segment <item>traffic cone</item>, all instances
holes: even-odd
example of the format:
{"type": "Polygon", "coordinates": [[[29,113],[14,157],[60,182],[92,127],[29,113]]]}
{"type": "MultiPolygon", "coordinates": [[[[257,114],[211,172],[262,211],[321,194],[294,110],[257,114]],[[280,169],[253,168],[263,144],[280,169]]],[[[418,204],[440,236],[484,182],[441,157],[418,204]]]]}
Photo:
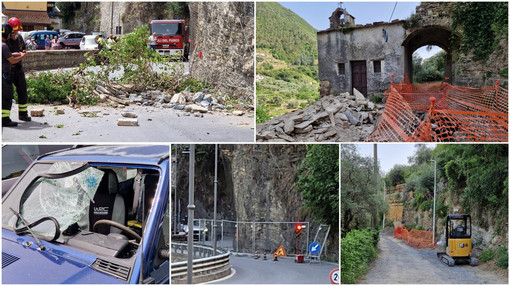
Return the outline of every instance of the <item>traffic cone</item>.
{"type": "Polygon", "coordinates": [[[258,251],[255,251],[254,259],[258,259],[259,257],[258,251]]]}
{"type": "Polygon", "coordinates": [[[265,251],[264,252],[263,260],[267,260],[267,255],[265,251]]]}
{"type": "Polygon", "coordinates": [[[272,261],[278,261],[278,256],[274,256],[274,260],[272,261]]]}

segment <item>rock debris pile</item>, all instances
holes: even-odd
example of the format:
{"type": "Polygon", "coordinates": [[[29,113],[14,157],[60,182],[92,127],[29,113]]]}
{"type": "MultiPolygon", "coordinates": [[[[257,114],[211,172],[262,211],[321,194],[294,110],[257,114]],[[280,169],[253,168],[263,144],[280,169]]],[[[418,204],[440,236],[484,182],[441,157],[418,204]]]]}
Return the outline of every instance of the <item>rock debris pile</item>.
{"type": "MultiPolygon", "coordinates": [[[[181,92],[171,95],[163,91],[155,90],[151,90],[139,93],[135,93],[132,85],[109,84],[99,81],[93,91],[94,95],[98,96],[100,103],[107,104],[115,108],[125,108],[133,104],[141,106],[150,106],[156,108],[166,108],[181,111],[183,116],[187,116],[204,117],[204,114],[216,111],[222,112],[228,115],[241,116],[254,110],[252,105],[239,104],[231,105],[226,104],[224,96],[215,96],[207,89],[194,93],[191,92],[188,88],[181,92]]],[[[130,112],[121,113],[126,120],[119,120],[118,125],[127,126],[137,126],[137,115],[130,112]]]]}
{"type": "Polygon", "coordinates": [[[316,142],[320,141],[339,142],[348,142],[361,141],[373,132],[378,119],[382,113],[384,108],[384,104],[376,104],[366,99],[362,94],[355,90],[355,96],[345,92],[339,96],[329,96],[323,97],[316,103],[303,109],[292,112],[272,119],[264,123],[257,125],[257,131],[256,140],[259,142],[265,141],[280,142],[316,142]]]}

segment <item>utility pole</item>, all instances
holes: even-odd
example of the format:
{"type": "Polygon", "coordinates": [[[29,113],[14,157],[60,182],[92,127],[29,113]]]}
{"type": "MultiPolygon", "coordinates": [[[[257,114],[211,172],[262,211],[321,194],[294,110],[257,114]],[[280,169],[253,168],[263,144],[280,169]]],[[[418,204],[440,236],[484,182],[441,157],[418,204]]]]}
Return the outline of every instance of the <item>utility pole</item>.
{"type": "Polygon", "coordinates": [[[436,178],[437,164],[436,160],[430,160],[428,161],[434,162],[434,189],[433,208],[433,230],[432,243],[436,242],[435,241],[435,224],[436,218],[435,220],[436,212],[436,178]]]}
{"type": "Polygon", "coordinates": [[[213,255],[216,255],[216,251],[217,243],[216,239],[217,227],[217,185],[218,181],[217,179],[218,159],[218,144],[215,144],[215,164],[214,185],[214,204],[213,225],[213,229],[212,233],[213,237],[213,255]]]}
{"type": "Polygon", "coordinates": [[[189,158],[189,199],[187,209],[188,207],[188,234],[187,239],[188,243],[187,250],[187,284],[192,284],[193,266],[193,247],[194,225],[194,211],[195,207],[194,202],[194,175],[195,153],[195,145],[190,143],[189,158]]]}
{"type": "MultiPolygon", "coordinates": [[[[386,187],[384,179],[383,181],[383,195],[384,201],[386,204],[386,187]]],[[[383,217],[382,228],[383,230],[385,226],[385,213],[383,213],[383,217]]]]}
{"type": "MultiPolygon", "coordinates": [[[[377,144],[374,144],[374,188],[375,193],[377,194],[378,188],[378,159],[377,148],[377,144]]],[[[374,211],[373,226],[375,229],[377,226],[377,221],[378,213],[377,208],[374,207],[374,211]]]]}

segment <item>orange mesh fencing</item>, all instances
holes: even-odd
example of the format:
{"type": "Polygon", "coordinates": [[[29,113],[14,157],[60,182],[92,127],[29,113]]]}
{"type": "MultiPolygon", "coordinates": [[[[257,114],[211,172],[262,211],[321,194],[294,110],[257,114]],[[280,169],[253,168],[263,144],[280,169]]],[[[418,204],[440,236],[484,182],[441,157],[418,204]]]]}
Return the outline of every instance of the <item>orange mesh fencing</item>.
{"type": "Polygon", "coordinates": [[[390,87],[385,93],[386,105],[376,130],[365,140],[379,142],[466,142],[470,141],[479,142],[508,142],[508,90],[498,86],[482,88],[457,87],[446,83],[409,84],[407,77],[400,83],[396,84],[392,83],[390,87]],[[421,117],[417,116],[421,112],[421,117]]]}
{"type": "Polygon", "coordinates": [[[405,226],[395,226],[394,233],[394,238],[403,240],[406,244],[415,248],[435,248],[435,243],[432,239],[432,231],[425,231],[413,229],[409,232],[405,226]]]}
{"type": "Polygon", "coordinates": [[[435,248],[435,244],[432,240],[432,231],[427,231],[412,229],[409,233],[408,237],[407,238],[407,244],[415,248],[435,248]]]}

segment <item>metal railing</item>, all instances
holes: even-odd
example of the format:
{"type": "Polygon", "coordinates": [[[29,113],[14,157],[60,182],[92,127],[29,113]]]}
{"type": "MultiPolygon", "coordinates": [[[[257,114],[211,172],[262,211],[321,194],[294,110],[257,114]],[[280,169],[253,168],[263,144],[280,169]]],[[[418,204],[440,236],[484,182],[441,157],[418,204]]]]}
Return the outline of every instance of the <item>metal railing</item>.
{"type": "MultiPolygon", "coordinates": [[[[201,257],[197,259],[193,259],[193,283],[201,283],[213,280],[215,280],[230,274],[230,251],[219,248],[217,248],[217,255],[213,255],[214,252],[212,247],[204,245],[199,245],[195,244],[193,247],[193,257],[201,257]]],[[[171,278],[172,284],[182,284],[186,283],[187,277],[187,261],[179,261],[171,264],[171,278]]],[[[188,253],[187,244],[181,243],[171,243],[172,253],[184,255],[188,253]]]]}

